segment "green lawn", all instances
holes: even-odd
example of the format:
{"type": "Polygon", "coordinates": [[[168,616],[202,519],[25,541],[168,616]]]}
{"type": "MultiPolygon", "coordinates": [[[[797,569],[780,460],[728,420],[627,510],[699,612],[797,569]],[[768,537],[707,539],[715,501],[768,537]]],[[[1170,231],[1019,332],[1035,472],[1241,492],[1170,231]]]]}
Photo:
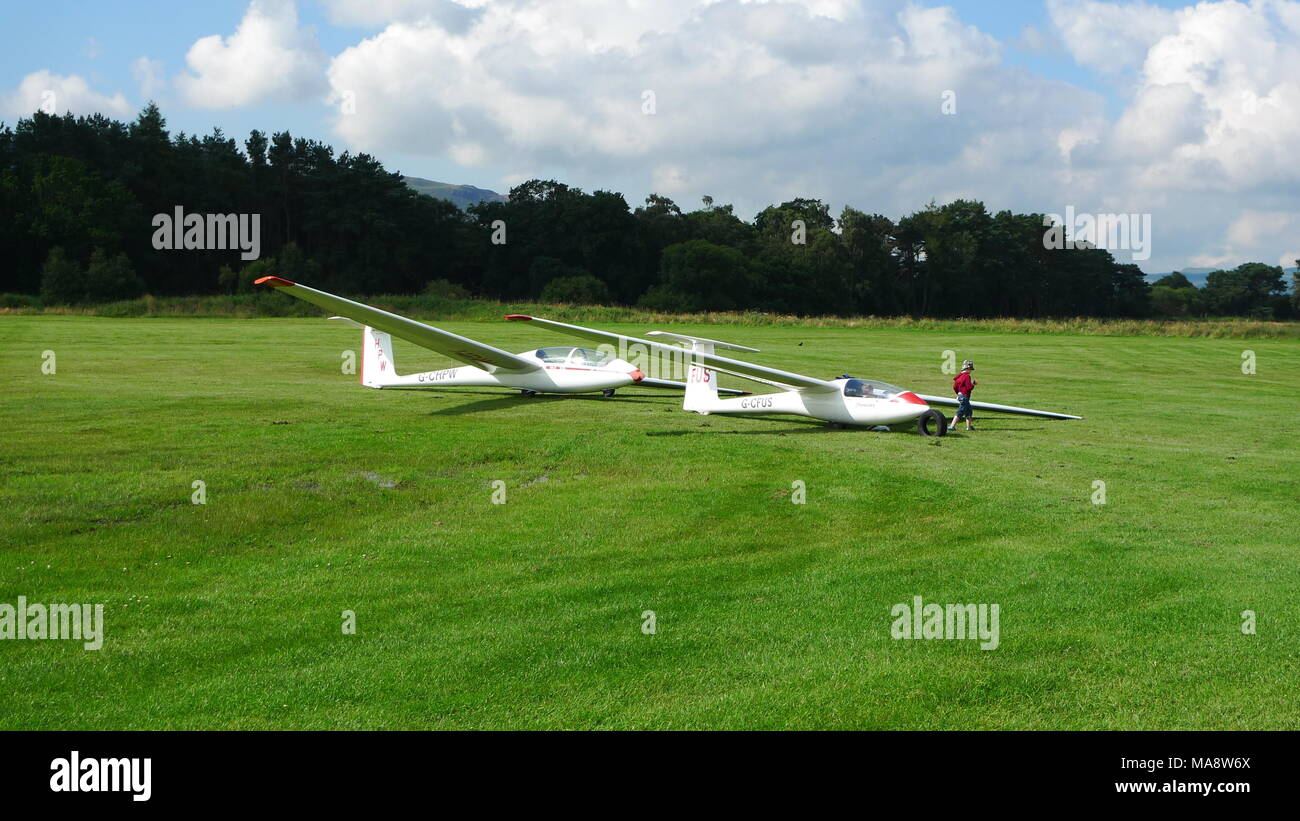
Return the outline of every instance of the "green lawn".
{"type": "MultiPolygon", "coordinates": [[[[77,641],[0,641],[0,728],[115,729],[218,728],[1300,728],[1300,463],[1296,441],[1300,342],[783,327],[710,327],[697,333],[764,349],[754,360],[827,378],[845,372],[945,394],[950,380],[938,370],[945,348],[979,363],[976,398],[1084,414],[1079,423],[986,416],[975,433],[932,440],[909,434],[834,429],[799,417],[705,417],[681,412],[677,395],[636,389],[614,399],[539,397],[472,389],[427,392],[369,391],[339,371],[340,351],[358,348],[358,332],[322,320],[114,319],[62,316],[0,316],[0,602],[103,602],[107,626],[103,650],[86,652],[77,641]],[[998,603],[1001,646],[983,652],[976,641],[892,640],[890,608],[917,595],[933,603],[998,603]],[[1241,373],[1242,350],[1256,352],[1258,374],[1241,373]],[[357,635],[343,635],[341,611],[356,611],[357,635]],[[41,374],[42,351],[56,352],[57,375],[41,374]],[[1242,611],[1256,611],[1258,634],[1242,634],[1242,611]],[[206,482],[207,505],[190,504],[194,480],[206,482]],[[507,504],[492,504],[494,479],[506,482],[507,504]],[[1094,480],[1106,482],[1106,505],[1092,504],[1094,480]],[[795,480],[806,483],[807,504],[790,502],[795,480]],[[644,610],[655,611],[657,634],[642,634],[644,610]]],[[[572,340],[505,322],[456,322],[443,327],[515,351],[572,340]]],[[[397,341],[402,371],[444,366],[447,360],[397,341]]],[[[606,326],[636,335],[649,326],[606,326]]]]}

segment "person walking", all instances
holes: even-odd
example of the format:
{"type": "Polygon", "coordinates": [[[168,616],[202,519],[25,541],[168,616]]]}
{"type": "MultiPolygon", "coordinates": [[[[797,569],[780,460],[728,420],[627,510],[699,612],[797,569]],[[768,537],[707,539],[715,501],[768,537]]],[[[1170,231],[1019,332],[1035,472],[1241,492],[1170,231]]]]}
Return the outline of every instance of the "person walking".
{"type": "Polygon", "coordinates": [[[955,428],[958,422],[964,418],[967,431],[973,431],[972,418],[972,409],[970,403],[970,394],[978,383],[971,375],[975,367],[972,360],[966,359],[963,363],[961,371],[953,380],[953,387],[958,403],[958,410],[951,427],[955,428]]]}

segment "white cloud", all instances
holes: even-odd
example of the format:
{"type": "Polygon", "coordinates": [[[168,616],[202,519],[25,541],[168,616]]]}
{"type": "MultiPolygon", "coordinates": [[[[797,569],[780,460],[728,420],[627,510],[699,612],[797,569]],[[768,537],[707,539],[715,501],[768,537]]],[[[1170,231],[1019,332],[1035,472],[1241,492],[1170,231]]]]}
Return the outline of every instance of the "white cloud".
{"type": "Polygon", "coordinates": [[[985,195],[993,199],[1014,184],[999,162],[1056,161],[1058,130],[1101,112],[1101,100],[1094,94],[1003,67],[998,41],[961,20],[948,8],[924,8],[900,1],[867,5],[854,2],[624,2],[514,0],[490,5],[461,33],[428,19],[395,23],[334,57],[328,72],[336,99],[355,99],[356,113],[339,115],[335,128],[351,147],[368,151],[471,159],[474,165],[563,170],[566,180],[589,187],[609,185],[610,176],[638,168],[646,188],[689,199],[709,192],[741,209],[761,207],[779,197],[806,194],[898,211],[920,207],[940,190],[980,189],[970,181],[986,174],[997,180],[985,195]],[[956,91],[959,114],[946,118],[940,111],[945,90],[956,91]],[[655,114],[642,113],[644,90],[655,92],[655,114]]]}
{"type": "Polygon", "coordinates": [[[1190,267],[1203,268],[1230,269],[1236,267],[1235,258],[1232,254],[1219,252],[1217,253],[1203,253],[1193,255],[1190,260],[1190,267]]]}
{"type": "Polygon", "coordinates": [[[1271,211],[1245,208],[1231,221],[1220,237],[1215,239],[1209,250],[1194,257],[1192,263],[1199,267],[1234,267],[1244,261],[1260,261],[1288,268],[1296,266],[1300,254],[1293,250],[1297,238],[1300,234],[1300,214],[1295,211],[1271,211]]]}
{"type": "Polygon", "coordinates": [[[1300,169],[1300,71],[1300,3],[1283,0],[1257,0],[1253,3],[1209,2],[1171,12],[1139,3],[1114,5],[1060,0],[1051,4],[1052,17],[1071,52],[1088,64],[1105,69],[1105,49],[1112,44],[1119,62],[1135,68],[1123,82],[1124,110],[1113,124],[1102,122],[1071,153],[1072,168],[1086,168],[1096,193],[1105,190],[1155,217],[1157,256],[1180,248],[1204,265],[1234,264],[1244,260],[1272,260],[1293,244],[1297,225],[1276,229],[1278,214],[1296,214],[1300,169]]]}
{"type": "Polygon", "coordinates": [[[1051,38],[1034,25],[1024,25],[1018,37],[1011,42],[1015,47],[1024,51],[1037,52],[1047,52],[1053,44],[1051,38]]]}
{"type": "Polygon", "coordinates": [[[1118,75],[1139,68],[1146,59],[1150,45],[1176,29],[1176,12],[1142,2],[1121,4],[1096,0],[1048,0],[1048,9],[1051,20],[1070,53],[1080,64],[1109,75],[1118,75]]]}
{"type": "Polygon", "coordinates": [[[299,27],[296,8],[292,0],[253,0],[234,34],[224,38],[219,35],[204,37],[193,44],[185,57],[190,71],[177,77],[177,84],[189,105],[205,108],[226,108],[250,104],[269,99],[288,100],[316,97],[324,92],[323,68],[327,59],[312,32],[299,27]]]}
{"type": "Polygon", "coordinates": [[[346,26],[382,27],[395,22],[418,22],[422,20],[433,20],[448,28],[461,28],[474,17],[478,9],[487,4],[487,0],[322,0],[329,19],[334,24],[346,26]]]}
{"type": "Polygon", "coordinates": [[[1201,267],[1235,266],[1244,261],[1260,261],[1288,268],[1296,266],[1300,255],[1290,249],[1295,247],[1296,238],[1300,235],[1300,214],[1293,211],[1265,211],[1246,208],[1231,222],[1214,250],[1199,257],[1201,267]]]}
{"type": "Polygon", "coordinates": [[[131,63],[131,72],[133,77],[139,85],[141,95],[146,98],[152,97],[159,91],[165,87],[164,72],[164,66],[161,61],[152,59],[146,56],[141,56],[131,63]]]}
{"type": "Polygon", "coordinates": [[[1300,227],[1300,217],[1293,213],[1246,210],[1229,227],[1227,237],[1230,243],[1237,246],[1252,246],[1262,239],[1272,236],[1278,237],[1286,235],[1294,236],[1296,229],[1300,227]]]}
{"type": "Polygon", "coordinates": [[[16,117],[28,117],[39,110],[59,115],[69,112],[80,115],[97,113],[117,117],[126,117],[132,113],[132,108],[120,91],[110,96],[95,92],[83,78],[77,75],[57,75],[45,69],[27,74],[15,90],[0,97],[0,107],[6,114],[16,117]]]}

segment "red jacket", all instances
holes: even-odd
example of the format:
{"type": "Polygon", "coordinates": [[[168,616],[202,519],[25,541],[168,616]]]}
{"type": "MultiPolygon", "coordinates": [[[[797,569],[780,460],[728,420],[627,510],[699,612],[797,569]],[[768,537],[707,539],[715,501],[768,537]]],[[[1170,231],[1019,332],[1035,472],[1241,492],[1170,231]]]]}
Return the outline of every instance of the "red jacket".
{"type": "Polygon", "coordinates": [[[953,385],[954,392],[960,394],[970,395],[974,386],[973,380],[969,372],[963,371],[954,378],[953,385]]]}

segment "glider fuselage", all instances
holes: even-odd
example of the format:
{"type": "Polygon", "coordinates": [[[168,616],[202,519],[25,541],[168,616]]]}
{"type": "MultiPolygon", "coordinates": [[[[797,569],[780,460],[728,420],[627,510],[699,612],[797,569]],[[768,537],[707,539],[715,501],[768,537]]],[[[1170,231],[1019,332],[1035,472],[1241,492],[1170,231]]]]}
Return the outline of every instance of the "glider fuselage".
{"type": "MultiPolygon", "coordinates": [[[[542,364],[540,369],[529,372],[491,373],[481,368],[469,365],[410,374],[392,375],[382,380],[368,383],[363,373],[361,379],[364,384],[383,389],[419,389],[467,386],[502,387],[546,393],[585,393],[616,389],[635,384],[641,372],[621,359],[613,359],[599,365],[586,362],[570,361],[571,357],[549,361],[538,355],[554,349],[538,349],[517,354],[525,358],[537,358],[542,364]]],[[[597,353],[583,349],[572,349],[575,356],[585,358],[588,353],[597,353]]]]}
{"type": "MultiPolygon", "coordinates": [[[[878,426],[913,422],[929,410],[929,405],[911,392],[882,383],[855,379],[833,380],[841,389],[837,392],[786,391],[735,398],[724,398],[707,395],[687,409],[706,414],[790,414],[810,417],[847,425],[878,426]]],[[[688,375],[688,382],[713,380],[713,371],[694,365],[688,375]]]]}

